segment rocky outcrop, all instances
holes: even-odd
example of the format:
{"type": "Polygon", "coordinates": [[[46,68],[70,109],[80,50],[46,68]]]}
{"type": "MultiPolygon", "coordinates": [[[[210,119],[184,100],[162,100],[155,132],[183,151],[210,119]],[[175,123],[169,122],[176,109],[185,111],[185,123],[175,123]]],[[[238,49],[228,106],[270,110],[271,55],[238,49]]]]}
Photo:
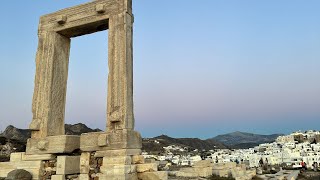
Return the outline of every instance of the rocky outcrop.
{"type": "Polygon", "coordinates": [[[65,124],[65,134],[68,135],[81,135],[83,133],[94,132],[98,132],[103,130],[97,129],[92,129],[88,127],[85,124],[79,123],[76,124],[72,125],[68,124],[65,124]]]}
{"type": "Polygon", "coordinates": [[[31,135],[31,131],[27,129],[20,129],[15,127],[11,125],[9,125],[2,134],[0,134],[2,136],[7,138],[8,139],[14,139],[22,142],[26,142],[27,140],[31,135]]]}

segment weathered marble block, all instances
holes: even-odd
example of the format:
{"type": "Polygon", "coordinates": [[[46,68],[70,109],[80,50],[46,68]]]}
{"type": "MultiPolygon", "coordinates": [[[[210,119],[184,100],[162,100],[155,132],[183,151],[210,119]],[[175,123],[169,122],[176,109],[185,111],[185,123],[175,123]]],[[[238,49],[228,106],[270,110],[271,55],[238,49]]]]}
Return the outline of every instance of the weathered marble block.
{"type": "Polygon", "coordinates": [[[138,180],[138,178],[137,173],[131,173],[129,174],[113,175],[99,174],[99,180],[138,180]]]}
{"type": "Polygon", "coordinates": [[[58,156],[57,159],[57,172],[55,172],[59,175],[70,174],[76,174],[80,173],[80,156],[58,156]]]}
{"type": "Polygon", "coordinates": [[[132,158],[132,164],[144,164],[145,163],[145,159],[144,156],[140,155],[133,155],[132,158]]]}
{"type": "Polygon", "coordinates": [[[129,174],[136,173],[137,171],[137,166],[135,165],[110,165],[106,164],[108,165],[102,165],[100,169],[103,174],[108,175],[118,175],[129,174]]]}
{"type": "Polygon", "coordinates": [[[51,178],[51,180],[65,180],[65,175],[52,175],[51,178]]]}
{"type": "Polygon", "coordinates": [[[87,174],[80,174],[79,176],[79,180],[90,180],[89,175],[87,174]]]}
{"type": "Polygon", "coordinates": [[[114,150],[121,149],[141,149],[142,145],[142,139],[140,133],[136,131],[124,129],[125,130],[118,130],[110,132],[102,133],[101,132],[97,133],[86,133],[81,135],[80,142],[80,149],[83,151],[89,151],[87,152],[94,151],[114,150]]]}
{"type": "Polygon", "coordinates": [[[127,156],[140,155],[142,151],[140,150],[142,149],[121,149],[117,150],[113,150],[97,151],[94,156],[95,157],[106,157],[123,156],[127,156]]]}
{"type": "Polygon", "coordinates": [[[29,138],[27,142],[26,154],[29,155],[36,154],[34,155],[45,154],[51,154],[66,153],[70,153],[74,151],[75,150],[80,148],[80,136],[70,135],[62,135],[58,136],[49,136],[45,138],[36,139],[34,138],[29,138]]]}
{"type": "Polygon", "coordinates": [[[145,164],[137,164],[137,171],[138,173],[145,172],[150,172],[157,171],[158,169],[158,165],[155,163],[149,163],[145,164]]]}
{"type": "Polygon", "coordinates": [[[22,154],[25,154],[21,152],[17,152],[19,153],[11,153],[10,156],[10,162],[18,162],[22,160],[22,154]]]}
{"type": "Polygon", "coordinates": [[[57,169],[56,174],[59,175],[73,174],[77,174],[80,173],[80,156],[58,156],[57,159],[57,169]]]}
{"type": "Polygon", "coordinates": [[[24,152],[22,155],[22,161],[32,161],[47,160],[52,160],[56,158],[56,155],[51,154],[47,154],[31,155],[26,155],[24,152]]]}
{"type": "Polygon", "coordinates": [[[121,165],[131,165],[132,161],[132,160],[131,156],[116,156],[114,157],[104,157],[103,160],[103,165],[118,165],[116,164],[121,165]]]}
{"type": "Polygon", "coordinates": [[[168,173],[164,171],[158,171],[156,172],[150,172],[138,173],[138,176],[139,180],[167,180],[168,178],[168,173]]]}
{"type": "Polygon", "coordinates": [[[90,170],[90,165],[91,153],[87,152],[83,152],[80,157],[80,173],[83,174],[88,174],[90,170]]]}

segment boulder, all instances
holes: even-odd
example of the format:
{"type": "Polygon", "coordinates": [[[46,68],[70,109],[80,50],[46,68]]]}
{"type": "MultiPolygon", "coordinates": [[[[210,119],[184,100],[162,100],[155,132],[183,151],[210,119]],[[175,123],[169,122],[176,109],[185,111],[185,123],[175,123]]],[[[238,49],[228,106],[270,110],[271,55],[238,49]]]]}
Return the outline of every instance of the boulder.
{"type": "Polygon", "coordinates": [[[4,180],[32,180],[32,176],[31,173],[25,170],[21,169],[18,169],[14,170],[8,173],[7,178],[4,180]]]}

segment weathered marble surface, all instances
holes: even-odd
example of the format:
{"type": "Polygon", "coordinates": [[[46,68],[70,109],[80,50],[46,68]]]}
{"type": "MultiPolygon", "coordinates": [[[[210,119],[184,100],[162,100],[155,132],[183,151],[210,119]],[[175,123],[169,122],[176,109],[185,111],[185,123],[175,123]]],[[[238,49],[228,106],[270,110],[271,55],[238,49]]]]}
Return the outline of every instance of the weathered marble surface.
{"type": "Polygon", "coordinates": [[[80,148],[81,150],[86,152],[95,151],[112,150],[123,149],[141,149],[142,145],[142,140],[141,135],[137,131],[124,129],[125,130],[119,130],[112,132],[102,133],[104,132],[92,133],[86,133],[81,135],[80,142],[80,148]]]}
{"type": "Polygon", "coordinates": [[[79,149],[80,145],[80,138],[79,136],[69,135],[62,135],[60,136],[51,136],[44,138],[37,139],[33,138],[28,139],[27,143],[26,152],[27,155],[34,155],[47,154],[68,153],[72,153],[74,150],[79,149]]]}

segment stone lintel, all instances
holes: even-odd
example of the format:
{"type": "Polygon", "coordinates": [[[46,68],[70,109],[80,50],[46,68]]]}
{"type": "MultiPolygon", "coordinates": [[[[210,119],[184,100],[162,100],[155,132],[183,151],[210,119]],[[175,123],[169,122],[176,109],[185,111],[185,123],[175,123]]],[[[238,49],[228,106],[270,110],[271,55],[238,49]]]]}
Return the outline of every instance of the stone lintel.
{"type": "Polygon", "coordinates": [[[73,152],[73,151],[80,148],[80,136],[70,135],[62,135],[58,136],[51,136],[44,138],[37,139],[31,138],[29,138],[27,142],[26,153],[28,155],[50,154],[69,153],[73,152]]]}
{"type": "Polygon", "coordinates": [[[48,30],[58,32],[63,35],[67,37],[74,37],[82,35],[96,32],[108,29],[108,20],[110,17],[112,15],[120,13],[125,12],[132,14],[132,4],[131,0],[100,0],[96,1],[90,2],[69,8],[64,9],[50,14],[45,15],[40,18],[40,22],[39,29],[40,32],[48,30]]]}

